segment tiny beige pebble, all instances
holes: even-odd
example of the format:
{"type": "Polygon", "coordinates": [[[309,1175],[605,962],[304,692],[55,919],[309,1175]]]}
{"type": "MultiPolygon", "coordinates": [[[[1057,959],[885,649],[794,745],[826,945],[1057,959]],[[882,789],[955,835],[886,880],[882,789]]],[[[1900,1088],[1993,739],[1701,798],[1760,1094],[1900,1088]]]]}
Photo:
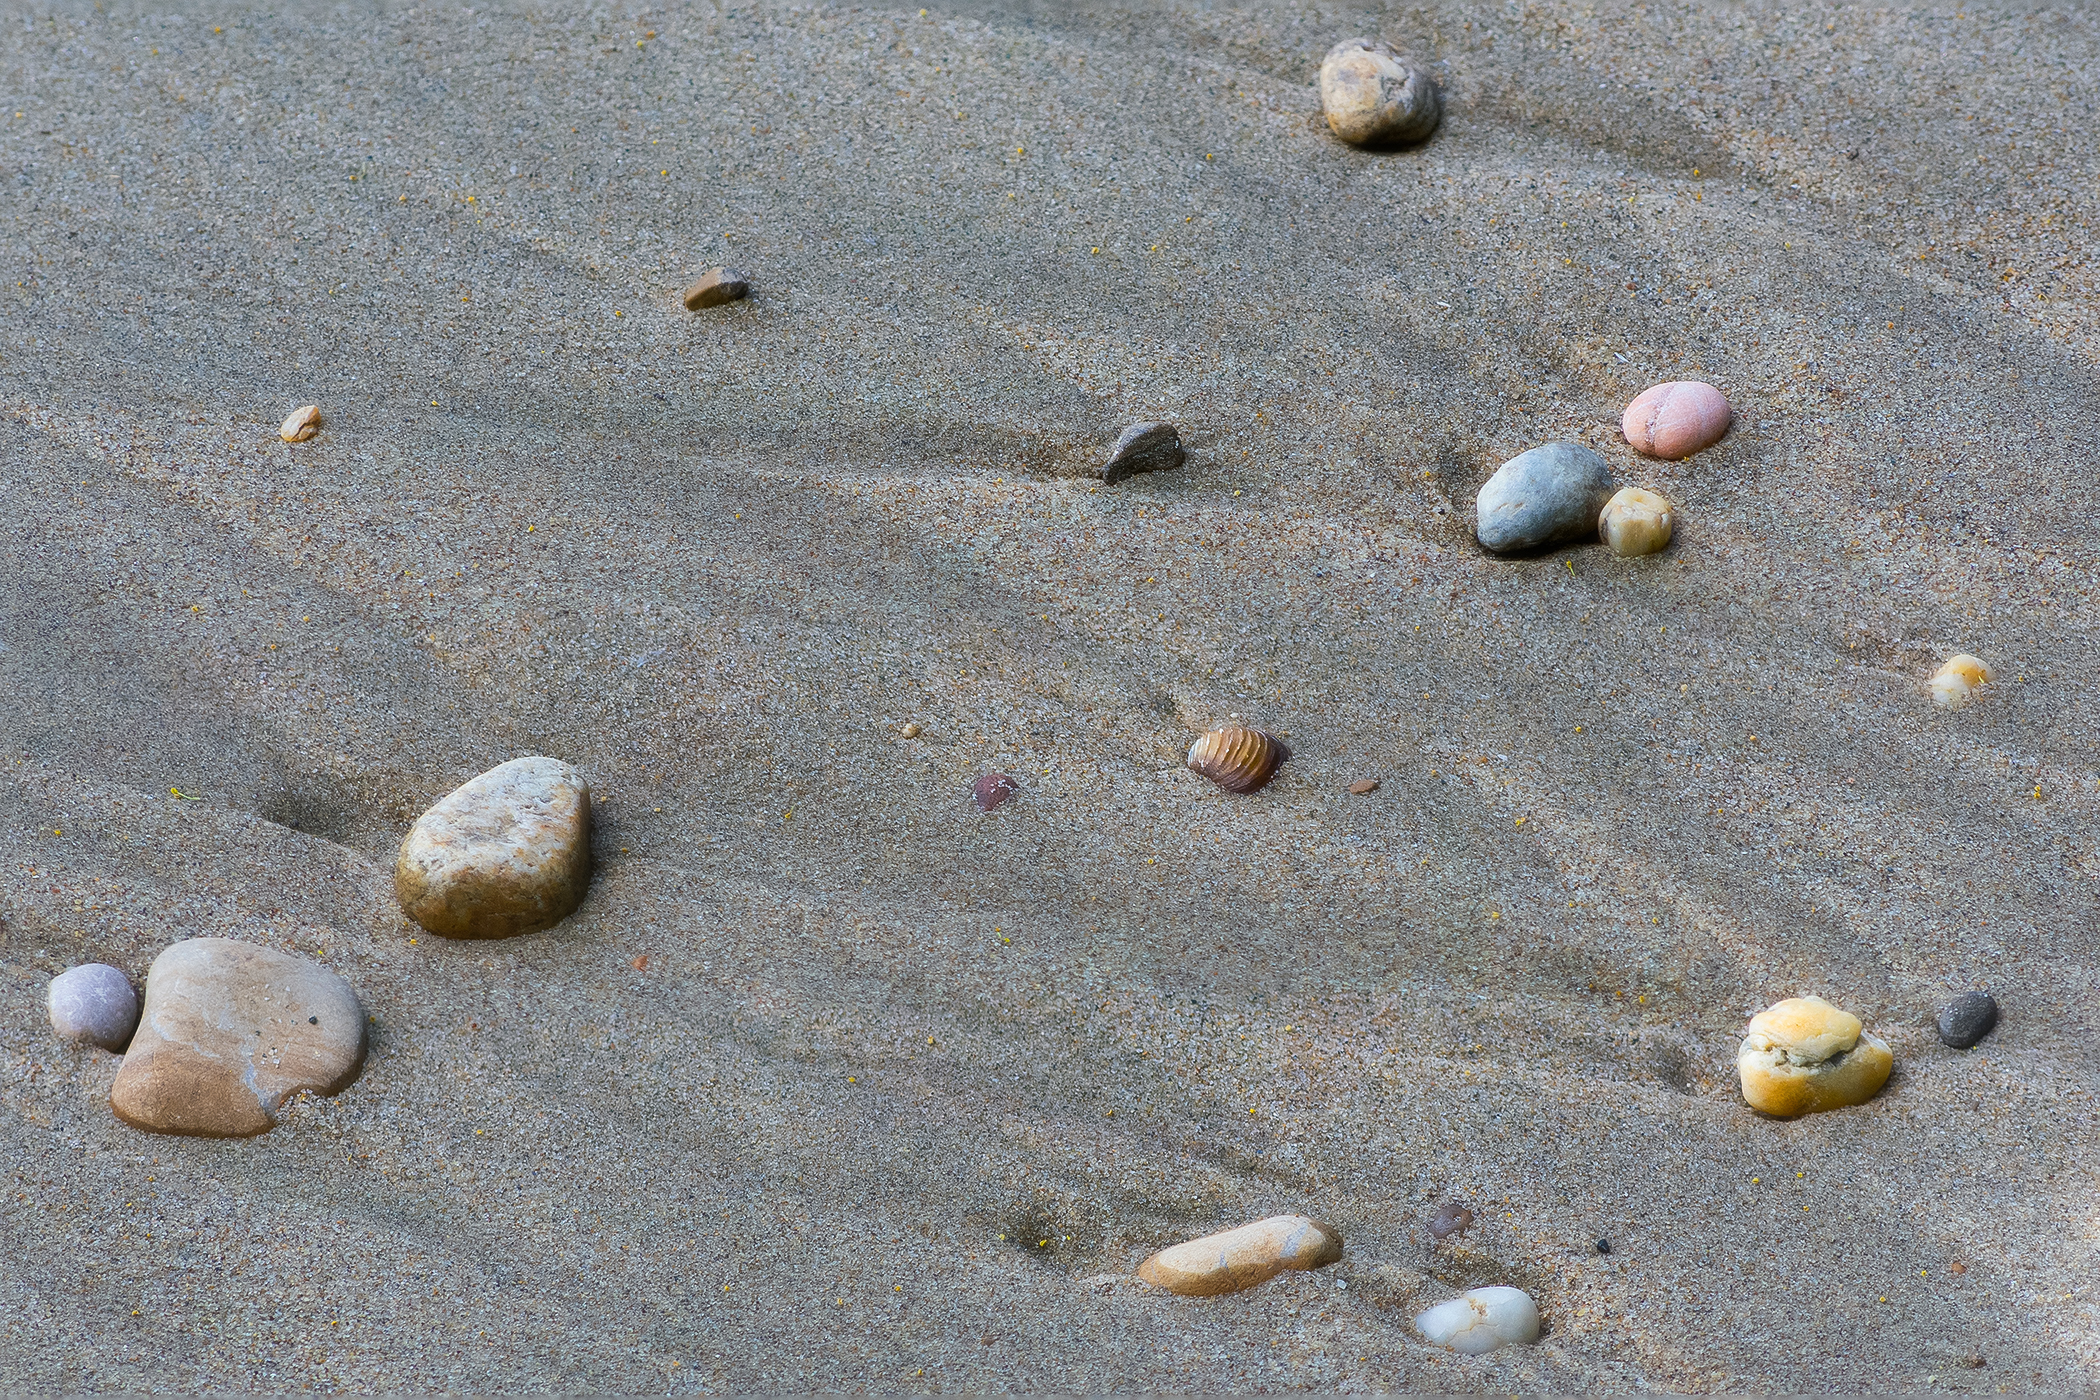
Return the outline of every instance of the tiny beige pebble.
{"type": "Polygon", "coordinates": [[[1346,790],[1353,795],[1366,795],[1377,790],[1379,783],[1374,779],[1362,778],[1351,782],[1346,790]]]}
{"type": "Polygon", "coordinates": [[[308,404],[298,408],[285,418],[280,429],[280,437],[287,442],[301,442],[311,439],[321,425],[321,413],[316,405],[308,404]]]}
{"type": "Polygon", "coordinates": [[[1620,557],[1634,557],[1658,552],[1669,544],[1674,534],[1674,511],[1667,499],[1657,493],[1636,487],[1627,487],[1618,491],[1606,505],[1599,518],[1599,535],[1612,553],[1620,557]]]}
{"type": "Polygon", "coordinates": [[[717,267],[709,270],[686,289],[683,295],[683,303],[688,310],[697,311],[718,306],[747,297],[749,289],[748,281],[742,274],[723,267],[717,267]]]}
{"type": "Polygon", "coordinates": [[[901,736],[907,738],[916,738],[923,732],[921,725],[916,722],[908,722],[901,727],[900,732],[901,736]]]}
{"type": "Polygon", "coordinates": [[[1930,690],[1936,705],[1949,710],[1962,708],[1975,699],[1978,691],[1991,677],[1988,667],[1977,656],[1958,654],[1949,658],[1939,669],[1930,682],[1930,690]]]}

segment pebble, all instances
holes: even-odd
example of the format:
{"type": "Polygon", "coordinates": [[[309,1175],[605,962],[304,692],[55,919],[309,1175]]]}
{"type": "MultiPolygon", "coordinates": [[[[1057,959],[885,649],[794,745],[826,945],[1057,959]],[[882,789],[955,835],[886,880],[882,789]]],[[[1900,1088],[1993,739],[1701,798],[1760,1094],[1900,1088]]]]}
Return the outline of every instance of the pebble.
{"type": "Polygon", "coordinates": [[[1599,535],[1612,554],[1621,557],[1634,557],[1658,552],[1669,544],[1674,534],[1674,512],[1668,500],[1659,494],[1641,488],[1629,487],[1616,492],[1599,516],[1599,535]]]}
{"type": "Polygon", "coordinates": [[[1431,1236],[1440,1241],[1455,1233],[1462,1235],[1474,1223],[1474,1215],[1469,1208],[1458,1203],[1446,1202],[1441,1205],[1427,1227],[1431,1236]]]}
{"type": "Polygon", "coordinates": [[[1467,1354],[1483,1354],[1506,1346],[1536,1342],[1540,1329],[1540,1317],[1534,1300],[1523,1290],[1505,1285],[1471,1289],[1461,1296],[1429,1308],[1416,1318],[1416,1327],[1428,1342],[1467,1354]]]}
{"type": "Polygon", "coordinates": [[[206,937],[174,943],[157,957],[148,973],[143,1017],[111,1089],[111,1106],[119,1120],[148,1131],[215,1137],[249,1137],[276,1126],[284,1102],[301,1091],[333,1096],[356,1079],[366,1054],[366,1016],[349,982],[310,959],[238,941],[206,937]]]}
{"type": "Polygon", "coordinates": [[[395,891],[403,911],[429,932],[452,938],[503,938],[546,929],[567,916],[579,903],[589,883],[591,808],[588,786],[578,770],[553,758],[535,756],[511,760],[474,778],[439,801],[419,818],[400,848],[395,869],[395,891]]]}
{"type": "Polygon", "coordinates": [[[1483,487],[1476,500],[1476,535],[1482,547],[1497,553],[1524,551],[1595,534],[1601,510],[1614,490],[1605,459],[1587,447],[1571,442],[1554,442],[1530,449],[1502,464],[1483,487]]]}
{"type": "Polygon", "coordinates": [[[1993,997],[1985,991],[1970,991],[1939,1010],[1937,1021],[1938,1032],[1946,1044],[1957,1049],[1971,1048],[1994,1028],[1999,1018],[1999,1008],[1993,997]]]}
{"type": "Polygon", "coordinates": [[[1625,409],[1621,424],[1624,437],[1635,450],[1652,457],[1674,460],[1688,457],[1721,440],[1733,421],[1732,409],[1726,397],[1715,386],[1697,381],[1679,381],[1653,386],[1636,397],[1625,409]]]}
{"type": "Polygon", "coordinates": [[[1245,794],[1257,791],[1270,781],[1280,763],[1289,757],[1288,751],[1280,741],[1260,730],[1233,725],[1201,735],[1191,746],[1186,761],[1189,768],[1212,781],[1226,791],[1245,794]]]}
{"type": "Polygon", "coordinates": [[[304,442],[314,437],[321,425],[321,415],[317,405],[308,404],[295,409],[283,422],[280,428],[280,437],[288,443],[304,442]]]}
{"type": "Polygon", "coordinates": [[[1133,475],[1179,468],[1187,458],[1176,427],[1167,423],[1141,422],[1128,426],[1117,439],[1100,474],[1105,484],[1115,484],[1133,475]]]}
{"type": "Polygon", "coordinates": [[[1930,689],[1933,699],[1940,707],[1951,710],[1962,708],[1972,701],[1981,687],[1991,679],[1989,669],[1979,658],[1966,654],[1958,654],[1946,660],[1931,680],[1930,689]]]}
{"type": "Polygon", "coordinates": [[[1138,1268],[1138,1277],[1147,1283],[1182,1295],[1209,1296],[1236,1292],[1256,1286],[1285,1271],[1316,1269],[1340,1260],[1344,1246],[1341,1234],[1332,1227],[1302,1214],[1272,1217],[1174,1246],[1148,1257],[1138,1268]]]}
{"type": "Polygon", "coordinates": [[[1600,1255],[1609,1255],[1614,1251],[1608,1238],[1599,1238],[1596,1242],[1595,1247],[1596,1253],[1600,1255]]]}
{"type": "Polygon", "coordinates": [[[973,800],[980,811],[988,812],[1002,805],[1018,793],[1018,785],[1012,777],[998,773],[987,773],[976,779],[973,785],[973,800]]]}
{"type": "Polygon", "coordinates": [[[709,270],[683,292],[683,304],[690,311],[699,311],[745,298],[750,290],[748,280],[741,274],[725,267],[716,267],[709,270]]]}
{"type": "Polygon", "coordinates": [[[114,966],[96,963],[76,966],[59,974],[51,982],[48,994],[49,1017],[55,1033],[69,1041],[92,1044],[116,1054],[124,1052],[139,1021],[139,997],[125,973],[114,966]]]}
{"type": "Polygon", "coordinates": [[[1339,138],[1352,144],[1379,147],[1409,145],[1423,140],[1437,127],[1442,105],[1434,81],[1426,71],[1383,42],[1356,37],[1334,45],[1322,62],[1319,79],[1322,108],[1330,127],[1339,138]]]}
{"type": "Polygon", "coordinates": [[[1860,1104],[1875,1096],[1890,1076],[1894,1059],[1886,1042],[1864,1032],[1860,1020],[1819,997],[1809,996],[1780,1001],[1752,1017],[1736,1060],[1744,1098],[1753,1108],[1776,1117],[1788,1118],[1860,1104]]]}
{"type": "Polygon", "coordinates": [[[909,739],[918,737],[923,731],[921,725],[916,722],[906,722],[898,731],[901,737],[909,739]]]}
{"type": "Polygon", "coordinates": [[[1374,779],[1362,778],[1351,782],[1346,790],[1353,795],[1367,795],[1378,790],[1379,782],[1374,779]]]}

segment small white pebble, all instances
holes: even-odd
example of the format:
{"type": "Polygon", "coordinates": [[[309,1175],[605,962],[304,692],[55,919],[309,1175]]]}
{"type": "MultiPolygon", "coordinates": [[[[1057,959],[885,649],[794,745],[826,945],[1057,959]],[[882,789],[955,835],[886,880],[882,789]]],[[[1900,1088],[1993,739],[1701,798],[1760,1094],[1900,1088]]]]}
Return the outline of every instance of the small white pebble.
{"type": "Polygon", "coordinates": [[[1472,1289],[1464,1295],[1429,1308],[1416,1318],[1416,1327],[1429,1342],[1468,1354],[1482,1354],[1510,1344],[1529,1344],[1537,1339],[1541,1323],[1535,1302],[1523,1290],[1505,1285],[1472,1289]]]}
{"type": "Polygon", "coordinates": [[[1967,654],[1957,654],[1946,661],[1931,680],[1930,688],[1934,702],[1944,709],[1960,709],[1975,698],[1977,690],[1990,679],[1990,672],[1982,660],[1967,654]]]}

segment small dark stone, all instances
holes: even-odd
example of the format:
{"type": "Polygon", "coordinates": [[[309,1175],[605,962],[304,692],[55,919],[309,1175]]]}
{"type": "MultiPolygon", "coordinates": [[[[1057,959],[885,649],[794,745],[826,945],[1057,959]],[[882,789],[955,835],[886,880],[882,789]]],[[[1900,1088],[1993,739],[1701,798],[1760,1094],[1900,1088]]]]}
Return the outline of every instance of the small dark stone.
{"type": "Polygon", "coordinates": [[[1956,1049],[1967,1049],[1979,1042],[1997,1023],[2000,1011],[1993,997],[1983,991],[1972,991],[1956,999],[1940,1010],[1937,1020],[1939,1034],[1945,1043],[1956,1049]]]}
{"type": "Polygon", "coordinates": [[[1473,1224],[1474,1216],[1470,1209],[1457,1203],[1447,1202],[1442,1205],[1427,1227],[1431,1236],[1440,1241],[1455,1233],[1461,1235],[1473,1224]]]}
{"type": "Polygon", "coordinates": [[[1135,474],[1174,469],[1182,465],[1186,456],[1176,428],[1167,423],[1141,422],[1124,429],[1101,472],[1104,483],[1115,484],[1135,474]]]}
{"type": "Polygon", "coordinates": [[[707,272],[683,293],[683,303],[688,310],[696,311],[722,305],[748,296],[749,282],[743,275],[728,268],[716,267],[707,272]]]}
{"type": "Polygon", "coordinates": [[[1609,1238],[1601,1238],[1596,1241],[1595,1248],[1597,1253],[1601,1255],[1610,1255],[1613,1251],[1609,1238]]]}
{"type": "Polygon", "coordinates": [[[1003,804],[1018,793],[1018,785],[1012,777],[998,773],[988,773],[979,777],[973,784],[973,800],[980,811],[988,812],[1003,804]]]}
{"type": "Polygon", "coordinates": [[[309,1024],[315,1025],[319,1024],[317,1015],[309,1018],[309,1024]]]}

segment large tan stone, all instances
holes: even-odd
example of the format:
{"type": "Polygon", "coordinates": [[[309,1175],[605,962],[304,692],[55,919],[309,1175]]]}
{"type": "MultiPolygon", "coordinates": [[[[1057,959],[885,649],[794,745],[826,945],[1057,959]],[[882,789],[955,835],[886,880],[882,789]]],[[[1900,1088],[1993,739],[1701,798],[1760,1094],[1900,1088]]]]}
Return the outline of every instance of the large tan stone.
{"type": "Polygon", "coordinates": [[[122,1121],[143,1130],[210,1137],[248,1137],[275,1127],[283,1102],[302,1090],[330,1096],[352,1084],[362,1068],[366,1046],[366,1016],[349,982],[310,959],[232,940],[198,937],[174,944],[162,952],[149,969],[142,1017],[111,1090],[111,1108],[122,1121]]]}
{"type": "Polygon", "coordinates": [[[1138,1275],[1144,1282],[1184,1295],[1208,1296],[1240,1291],[1258,1285],[1284,1271],[1316,1269],[1341,1259],[1344,1239],[1334,1228],[1302,1214],[1272,1217],[1177,1245],[1152,1255],[1139,1266],[1138,1275]]]}
{"type": "Polygon", "coordinates": [[[589,884],[591,802],[586,780],[573,767],[548,757],[530,757],[507,761],[454,790],[420,817],[401,846],[395,872],[396,895],[404,912],[430,932],[450,938],[503,938],[541,930],[557,923],[575,908],[589,884]]]}
{"type": "Polygon", "coordinates": [[[1777,1117],[1790,1118],[1864,1103],[1881,1089],[1892,1073],[1892,1053],[1885,1042],[1865,1032],[1859,1019],[1818,997],[1810,996],[1783,1000],[1752,1017],[1737,1060],[1743,1095],[1752,1108],[1777,1117]]]}

